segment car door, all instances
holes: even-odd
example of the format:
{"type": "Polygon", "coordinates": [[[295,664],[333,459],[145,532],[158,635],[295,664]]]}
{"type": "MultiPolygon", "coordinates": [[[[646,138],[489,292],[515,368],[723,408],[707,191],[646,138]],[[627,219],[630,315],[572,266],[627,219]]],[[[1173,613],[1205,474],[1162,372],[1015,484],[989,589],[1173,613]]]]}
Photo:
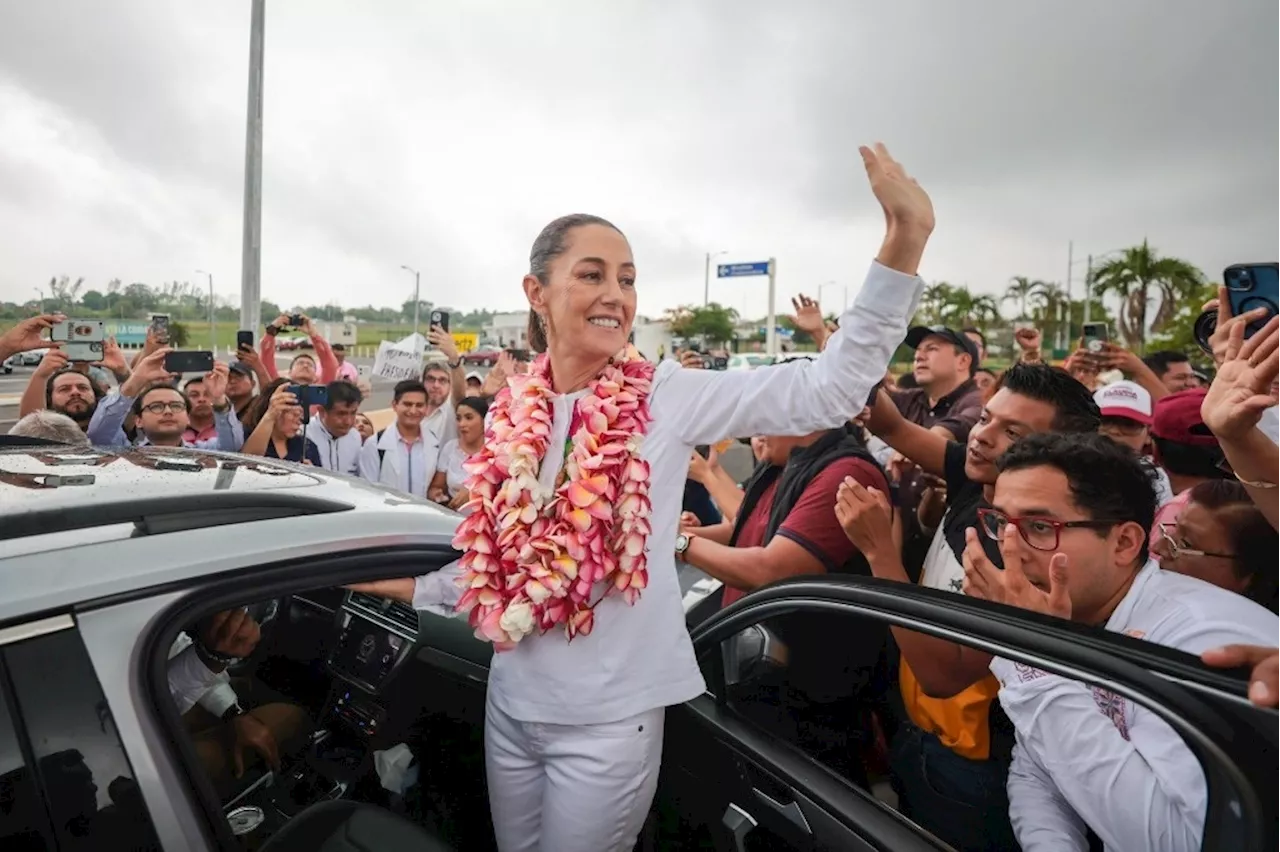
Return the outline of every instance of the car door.
{"type": "Polygon", "coordinates": [[[692,628],[693,643],[707,680],[708,693],[670,712],[662,794],[665,806],[677,808],[684,824],[708,826],[716,849],[740,851],[786,849],[949,849],[893,808],[894,793],[882,784],[861,785],[793,741],[792,732],[772,730],[735,696],[734,681],[743,665],[787,668],[795,663],[770,631],[779,617],[838,614],[851,620],[873,619],[972,644],[995,654],[1132,700],[1174,728],[1201,764],[1207,786],[1208,802],[1202,849],[1275,849],[1276,841],[1275,769],[1277,737],[1276,712],[1253,707],[1244,698],[1245,681],[1203,669],[1193,658],[1140,641],[941,592],[862,578],[833,577],[790,581],[758,591],[692,628]]]}

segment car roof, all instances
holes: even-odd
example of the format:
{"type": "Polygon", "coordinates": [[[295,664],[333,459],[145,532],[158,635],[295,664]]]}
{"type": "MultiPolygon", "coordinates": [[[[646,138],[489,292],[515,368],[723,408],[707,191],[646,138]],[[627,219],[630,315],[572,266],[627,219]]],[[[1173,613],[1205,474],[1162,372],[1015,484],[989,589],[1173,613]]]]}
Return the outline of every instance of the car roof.
{"type": "Polygon", "coordinates": [[[217,572],[293,558],[396,543],[448,547],[460,517],[426,500],[321,469],[257,457],[190,449],[73,447],[63,446],[0,447],[0,619],[80,602],[156,584],[179,582],[217,572]]]}

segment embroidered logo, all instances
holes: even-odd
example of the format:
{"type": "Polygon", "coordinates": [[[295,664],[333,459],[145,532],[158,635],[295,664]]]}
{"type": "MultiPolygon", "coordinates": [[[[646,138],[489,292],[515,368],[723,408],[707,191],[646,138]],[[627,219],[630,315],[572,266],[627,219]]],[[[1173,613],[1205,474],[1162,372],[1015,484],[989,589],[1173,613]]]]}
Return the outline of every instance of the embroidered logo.
{"type": "Polygon", "coordinates": [[[1046,676],[1048,673],[1042,670],[1019,662],[1014,662],[1015,669],[1018,674],[1020,682],[1025,682],[1046,676]]]}
{"type": "Polygon", "coordinates": [[[1121,735],[1127,742],[1130,738],[1127,724],[1126,701],[1121,697],[1098,687],[1092,687],[1091,691],[1095,703],[1104,716],[1111,720],[1121,735]]]}

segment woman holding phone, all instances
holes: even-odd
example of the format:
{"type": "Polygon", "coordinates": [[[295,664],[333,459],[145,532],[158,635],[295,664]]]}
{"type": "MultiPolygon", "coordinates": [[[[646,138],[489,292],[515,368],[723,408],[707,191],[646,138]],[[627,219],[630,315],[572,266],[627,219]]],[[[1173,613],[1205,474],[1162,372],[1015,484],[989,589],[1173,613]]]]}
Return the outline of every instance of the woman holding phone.
{"type": "Polygon", "coordinates": [[[289,391],[289,379],[277,379],[270,383],[255,402],[251,417],[257,424],[245,442],[242,450],[244,454],[257,455],[321,467],[321,461],[318,449],[302,432],[302,410],[295,395],[289,391]]]}
{"type": "Polygon", "coordinates": [[[929,197],[881,147],[860,149],[870,182],[887,221],[884,242],[860,292],[819,359],[782,369],[728,372],[682,369],[675,361],[647,362],[627,343],[636,311],[637,265],[622,231],[600,217],[573,214],[550,223],[534,241],[522,290],[530,303],[529,347],[540,354],[525,375],[509,376],[491,405],[486,443],[466,465],[474,512],[463,521],[454,543],[464,554],[456,564],[428,575],[358,584],[354,589],[405,601],[420,609],[448,607],[467,612],[478,635],[495,643],[484,727],[489,799],[498,847],[505,852],[625,852],[632,849],[652,802],[658,779],[666,707],[700,696],[705,687],[686,628],[675,564],[677,557],[700,547],[696,536],[678,535],[680,498],[693,447],[740,435],[801,435],[842,425],[859,413],[905,333],[923,287],[916,271],[935,219],[929,197]]]}

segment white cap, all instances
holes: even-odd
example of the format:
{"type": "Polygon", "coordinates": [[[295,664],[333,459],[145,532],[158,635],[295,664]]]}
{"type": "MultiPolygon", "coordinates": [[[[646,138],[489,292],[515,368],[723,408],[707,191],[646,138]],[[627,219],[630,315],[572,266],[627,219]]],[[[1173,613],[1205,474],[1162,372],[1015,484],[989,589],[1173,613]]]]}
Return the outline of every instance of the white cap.
{"type": "Polygon", "coordinates": [[[1152,417],[1152,401],[1149,392],[1135,382],[1123,380],[1104,386],[1095,392],[1094,399],[1104,417],[1109,416],[1129,419],[1150,426],[1152,417]]]}

